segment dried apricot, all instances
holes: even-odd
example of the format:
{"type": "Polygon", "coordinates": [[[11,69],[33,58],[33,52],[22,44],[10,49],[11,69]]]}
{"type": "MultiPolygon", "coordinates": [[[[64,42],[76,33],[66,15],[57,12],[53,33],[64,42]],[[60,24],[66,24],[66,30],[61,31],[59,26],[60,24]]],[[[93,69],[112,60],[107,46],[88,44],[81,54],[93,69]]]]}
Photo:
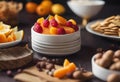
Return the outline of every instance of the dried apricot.
{"type": "Polygon", "coordinates": [[[63,67],[65,67],[69,65],[70,63],[68,59],[65,59],[63,65],[63,67]]]}
{"type": "Polygon", "coordinates": [[[63,78],[67,73],[67,68],[62,68],[55,70],[53,74],[53,76],[59,78],[63,78]]]}

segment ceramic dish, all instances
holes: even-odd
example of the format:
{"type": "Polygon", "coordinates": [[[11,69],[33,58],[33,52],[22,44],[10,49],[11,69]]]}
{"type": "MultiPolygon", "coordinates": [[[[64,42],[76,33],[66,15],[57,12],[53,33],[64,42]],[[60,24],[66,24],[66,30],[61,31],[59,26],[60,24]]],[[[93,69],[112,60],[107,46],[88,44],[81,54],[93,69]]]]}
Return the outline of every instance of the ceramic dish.
{"type": "Polygon", "coordinates": [[[120,40],[120,37],[119,36],[115,36],[102,34],[98,32],[93,31],[90,26],[98,21],[102,21],[100,20],[95,21],[91,22],[86,25],[86,30],[91,33],[95,35],[107,38],[116,40],[120,40]]]}
{"type": "Polygon", "coordinates": [[[49,48],[54,49],[67,48],[73,47],[79,45],[80,45],[80,41],[78,40],[77,42],[69,45],[51,45],[41,44],[37,42],[33,41],[32,44],[33,45],[35,45],[39,47],[49,48]]]}
{"type": "Polygon", "coordinates": [[[17,40],[15,41],[3,43],[0,43],[0,48],[4,48],[9,47],[16,45],[22,41],[23,40],[17,40]]]}
{"type": "Polygon", "coordinates": [[[57,50],[52,49],[52,51],[48,49],[43,49],[39,47],[33,46],[32,45],[32,49],[37,52],[40,53],[45,54],[51,56],[59,56],[70,55],[79,51],[80,50],[80,46],[77,46],[70,49],[65,49],[67,50],[64,49],[60,50],[60,49],[56,51],[57,50]]]}
{"type": "Polygon", "coordinates": [[[102,80],[107,81],[107,78],[109,75],[114,73],[115,74],[119,74],[120,76],[120,72],[116,71],[109,70],[105,68],[101,67],[94,62],[95,58],[95,56],[93,56],[92,59],[91,63],[92,61],[92,71],[94,75],[98,78],[102,80]]]}
{"type": "Polygon", "coordinates": [[[33,26],[31,29],[31,38],[37,40],[41,42],[51,43],[51,42],[55,43],[66,42],[71,42],[79,38],[80,38],[80,30],[73,33],[61,35],[52,35],[42,34],[38,33],[33,30],[33,26]]]}
{"type": "Polygon", "coordinates": [[[33,39],[32,38],[32,42],[36,43],[35,42],[38,44],[41,44],[51,46],[59,46],[70,45],[74,44],[79,43],[81,42],[80,38],[73,41],[69,42],[54,43],[55,42],[44,42],[33,39]]]}

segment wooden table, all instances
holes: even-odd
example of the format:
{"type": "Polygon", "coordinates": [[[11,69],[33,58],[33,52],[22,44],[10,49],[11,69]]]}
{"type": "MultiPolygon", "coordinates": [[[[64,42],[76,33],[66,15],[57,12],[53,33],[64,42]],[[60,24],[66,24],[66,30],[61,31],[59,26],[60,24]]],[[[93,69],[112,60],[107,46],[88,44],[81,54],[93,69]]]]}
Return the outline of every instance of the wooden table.
{"type": "MultiPolygon", "coordinates": [[[[99,48],[102,48],[104,50],[110,49],[114,49],[115,50],[120,48],[120,46],[118,45],[120,45],[119,41],[111,40],[104,38],[91,34],[84,29],[81,29],[81,41],[82,45],[81,46],[81,50],[78,52],[74,54],[67,56],[61,57],[57,57],[62,59],[66,58],[70,59],[68,60],[75,62],[78,66],[79,64],[86,69],[91,71],[91,57],[98,51],[95,51],[99,48]]],[[[25,33],[25,36],[23,41],[20,45],[23,43],[27,43],[27,41],[30,47],[30,37],[31,33],[30,31],[32,26],[36,20],[37,20],[38,16],[34,14],[28,14],[24,9],[19,15],[19,20],[20,24],[19,25],[19,29],[24,29],[25,33]]],[[[90,20],[90,21],[104,18],[114,15],[120,14],[120,6],[118,5],[106,5],[100,13],[90,20]]],[[[6,71],[1,71],[0,74],[0,82],[17,82],[13,80],[12,77],[8,77],[6,74],[6,71]]],[[[72,13],[68,8],[67,11],[65,15],[62,15],[65,17],[69,19],[70,18],[74,18],[78,23],[81,22],[81,18],[72,13]]],[[[104,82],[100,80],[94,77],[94,78],[87,82],[104,82]]],[[[37,57],[42,57],[37,55],[39,54],[35,53],[34,53],[34,56],[37,57]]],[[[12,70],[15,71],[17,70],[12,70]]]]}

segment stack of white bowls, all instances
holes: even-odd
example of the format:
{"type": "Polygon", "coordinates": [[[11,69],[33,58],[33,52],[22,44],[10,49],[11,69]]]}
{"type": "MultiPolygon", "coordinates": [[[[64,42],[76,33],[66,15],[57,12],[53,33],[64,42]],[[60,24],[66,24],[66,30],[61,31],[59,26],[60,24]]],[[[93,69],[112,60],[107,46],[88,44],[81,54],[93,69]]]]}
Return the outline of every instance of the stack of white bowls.
{"type": "Polygon", "coordinates": [[[79,51],[81,46],[80,34],[80,30],[79,30],[75,32],[70,34],[58,35],[52,35],[42,34],[38,33],[33,30],[33,26],[31,29],[31,37],[32,49],[37,52],[39,53],[46,54],[50,56],[54,56],[69,55],[79,51]]]}

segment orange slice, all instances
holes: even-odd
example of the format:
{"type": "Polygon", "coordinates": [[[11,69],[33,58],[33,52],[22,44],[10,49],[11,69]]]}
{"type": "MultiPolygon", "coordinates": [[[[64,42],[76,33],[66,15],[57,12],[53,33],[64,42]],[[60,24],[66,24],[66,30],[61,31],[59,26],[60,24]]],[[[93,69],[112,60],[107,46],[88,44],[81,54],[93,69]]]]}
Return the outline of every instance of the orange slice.
{"type": "Polygon", "coordinates": [[[68,59],[65,59],[63,65],[63,67],[65,67],[69,65],[70,63],[68,59]]]}
{"type": "Polygon", "coordinates": [[[7,38],[7,42],[11,42],[15,40],[14,39],[12,35],[9,35],[7,38]]]}
{"type": "Polygon", "coordinates": [[[42,24],[45,19],[43,18],[45,17],[42,17],[38,19],[37,22],[37,23],[42,24]]]}
{"type": "Polygon", "coordinates": [[[0,43],[8,42],[7,41],[7,39],[5,34],[0,33],[0,43]]]}
{"type": "Polygon", "coordinates": [[[75,30],[73,28],[69,27],[64,27],[65,30],[67,34],[69,34],[75,32],[75,30]]]}
{"type": "Polygon", "coordinates": [[[56,21],[60,24],[63,25],[65,25],[67,21],[64,17],[57,15],[54,16],[56,21]]]}
{"type": "Polygon", "coordinates": [[[77,24],[75,20],[73,19],[69,19],[68,21],[72,22],[73,25],[76,25],[77,24]]]}

